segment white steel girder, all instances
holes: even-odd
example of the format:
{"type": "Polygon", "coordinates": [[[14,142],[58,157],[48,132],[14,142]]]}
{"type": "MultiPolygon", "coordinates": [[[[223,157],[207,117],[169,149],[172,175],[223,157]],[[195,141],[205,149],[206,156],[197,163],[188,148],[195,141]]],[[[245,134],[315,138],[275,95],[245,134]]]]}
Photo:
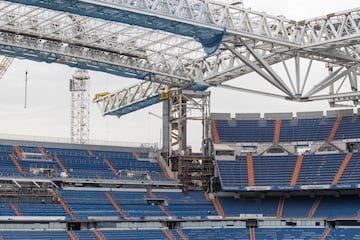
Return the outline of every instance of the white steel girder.
{"type": "Polygon", "coordinates": [[[236,55],[243,62],[247,64],[253,71],[257,73],[283,94],[277,93],[255,89],[251,89],[224,84],[216,85],[219,87],[252,93],[294,101],[305,102],[319,100],[328,100],[333,107],[335,102],[344,101],[352,101],[354,107],[358,104],[357,100],[360,96],[358,89],[359,64],[340,66],[332,64],[327,64],[328,69],[335,69],[322,79],[318,79],[309,81],[309,76],[312,69],[316,69],[320,66],[313,67],[313,59],[300,58],[300,53],[295,57],[293,62],[293,73],[291,73],[288,66],[289,64],[289,59],[283,59],[282,64],[285,73],[285,77],[276,73],[279,69],[279,67],[275,70],[255,51],[244,42],[250,53],[247,58],[240,53],[234,48],[224,43],[225,46],[236,55]],[[300,75],[300,68],[306,67],[305,74],[300,75]],[[323,93],[327,88],[329,89],[327,94],[323,93]]]}
{"type": "MultiPolygon", "coordinates": [[[[238,35],[240,32],[242,37],[249,37],[263,41],[268,38],[270,42],[274,43],[278,39],[278,44],[289,45],[292,43],[321,43],[325,40],[341,37],[352,34],[354,29],[358,29],[358,10],[347,11],[330,14],[312,19],[297,22],[286,18],[283,16],[274,16],[261,12],[257,12],[250,9],[244,8],[240,5],[227,4],[214,1],[186,0],[143,0],[139,1],[129,0],[81,0],[68,2],[67,0],[10,0],[9,2],[19,3],[39,7],[71,13],[95,18],[120,22],[125,22],[150,28],[160,29],[154,25],[159,23],[158,19],[164,19],[175,22],[188,24],[193,26],[204,27],[221,31],[226,28],[229,35],[238,35]],[[135,16],[129,17],[130,13],[153,17],[149,22],[137,22],[135,16]]],[[[184,30],[176,29],[178,34],[190,35],[184,30]]],[[[176,30],[164,27],[162,30],[171,32],[176,30]]]]}
{"type": "Polygon", "coordinates": [[[6,56],[1,60],[0,65],[0,79],[2,79],[2,78],[6,72],[7,70],[10,66],[14,59],[10,57],[6,57],[6,56]]]}
{"type": "Polygon", "coordinates": [[[93,0],[73,1],[58,0],[54,1],[44,0],[15,0],[0,2],[0,53],[39,61],[56,62],[78,67],[149,80],[163,84],[185,87],[198,83],[218,86],[224,82],[253,71],[256,65],[266,66],[266,72],[288,99],[303,101],[316,98],[310,94],[303,98],[298,79],[296,85],[287,84],[278,77],[274,77],[277,73],[269,66],[293,58],[304,58],[343,66],[348,70],[359,63],[360,23],[360,10],[355,9],[297,22],[278,16],[274,16],[239,7],[211,1],[170,0],[154,1],[150,0],[134,1],[93,0]],[[202,30],[221,32],[226,28],[226,32],[222,40],[223,45],[214,54],[208,55],[203,50],[203,40],[211,37],[202,30]],[[171,23],[160,28],[155,26],[165,22],[171,23]],[[183,29],[174,29],[175,24],[182,24],[183,29]],[[137,21],[141,19],[150,21],[137,21]]]}
{"type": "Polygon", "coordinates": [[[136,104],[140,102],[141,108],[160,102],[160,98],[159,97],[160,91],[165,90],[166,86],[155,82],[147,81],[142,81],[142,82],[124,89],[111,93],[107,94],[104,96],[94,99],[103,115],[111,114],[114,115],[122,115],[139,109],[136,104]]]}
{"type": "MultiPolygon", "coordinates": [[[[284,79],[277,74],[267,62],[252,49],[248,46],[250,54],[246,57],[240,54],[234,49],[224,44],[237,56],[245,63],[247,67],[258,73],[265,79],[282,92],[283,95],[259,90],[249,89],[223,84],[216,85],[219,87],[273,97],[281,98],[287,100],[304,102],[320,100],[328,100],[333,106],[335,102],[352,101],[356,106],[360,95],[357,89],[358,82],[357,73],[358,64],[347,68],[339,67],[332,73],[321,80],[314,86],[310,86],[313,81],[308,81],[310,72],[313,67],[313,59],[304,64],[298,55],[294,58],[295,68],[295,73],[291,74],[288,61],[282,60],[282,64],[287,74],[287,79],[284,79]],[[321,91],[327,88],[333,87],[336,82],[340,83],[335,91],[325,94],[321,91]],[[306,66],[306,71],[305,76],[300,77],[300,67],[306,66]],[[344,84],[345,80],[349,81],[349,84],[344,84]],[[250,60],[256,59],[256,63],[250,60]]],[[[143,89],[144,83],[139,83],[129,88],[137,91],[128,91],[128,88],[116,91],[104,97],[94,100],[98,104],[103,115],[116,115],[120,116],[129,112],[134,111],[143,107],[160,102],[159,96],[161,89],[165,89],[165,85],[162,87],[153,82],[148,81],[146,87],[156,85],[155,91],[147,91],[141,90],[141,94],[137,93],[138,89],[143,89]]]]}
{"type": "MultiPolygon", "coordinates": [[[[90,51],[94,49],[100,49],[109,54],[109,50],[125,55],[128,62],[132,61],[134,70],[160,74],[164,73],[167,77],[182,77],[186,81],[192,80],[201,81],[196,78],[202,76],[211,76],[212,70],[221,68],[198,68],[207,65],[217,65],[216,59],[206,56],[198,42],[193,39],[163,31],[128,26],[117,22],[111,22],[96,18],[77,16],[78,20],[85,29],[79,29],[71,14],[53,11],[40,8],[4,3],[2,8],[4,24],[1,25],[4,29],[13,32],[32,35],[45,45],[44,41],[56,40],[65,43],[76,43],[82,46],[82,51],[90,51]],[[144,65],[157,64],[160,72],[154,71],[156,69],[144,65]],[[184,74],[177,76],[175,72],[184,74]]],[[[189,23],[198,26],[219,30],[226,27],[226,35],[222,41],[227,42],[236,42],[236,36],[247,37],[256,44],[256,48],[279,54],[283,51],[295,51],[304,50],[307,55],[305,44],[311,44],[311,48],[320,47],[331,43],[334,49],[334,41],[353,40],[344,45],[354,45],[359,31],[357,11],[346,12],[341,15],[337,15],[323,22],[318,20],[297,22],[288,20],[283,17],[277,17],[229,5],[208,2],[202,7],[208,11],[202,10],[202,14],[207,13],[211,21],[200,20],[193,17],[189,23]],[[341,16],[345,16],[342,22],[350,22],[355,24],[341,24],[342,28],[335,35],[334,31],[316,31],[312,29],[338,29],[339,21],[342,20],[341,16]]],[[[170,12],[157,7],[152,7],[155,2],[149,1],[153,4],[145,3],[146,7],[160,12],[160,16],[175,21],[189,20],[180,14],[170,16],[164,15],[161,11],[170,12]]],[[[148,13],[149,9],[140,11],[131,1],[122,1],[110,4],[120,9],[124,8],[130,12],[128,4],[132,6],[134,12],[148,13]]],[[[338,59],[333,55],[328,57],[334,61],[339,60],[347,62],[355,59],[339,55],[338,59]]],[[[228,57],[229,53],[220,51],[218,55],[223,58],[228,57]]],[[[87,1],[94,2],[100,5],[110,1],[87,1]]],[[[197,6],[201,3],[195,0],[196,4],[187,4],[191,6],[197,6]]],[[[174,0],[167,4],[175,8],[174,0]]],[[[111,65],[104,59],[99,61],[111,65]]],[[[182,11],[173,9],[170,13],[182,11]]],[[[324,58],[320,52],[318,58],[324,58]]],[[[128,66],[124,61],[122,67],[128,66]]],[[[76,54],[79,59],[83,56],[76,54]]],[[[81,3],[84,1],[73,1],[81,3]]]]}

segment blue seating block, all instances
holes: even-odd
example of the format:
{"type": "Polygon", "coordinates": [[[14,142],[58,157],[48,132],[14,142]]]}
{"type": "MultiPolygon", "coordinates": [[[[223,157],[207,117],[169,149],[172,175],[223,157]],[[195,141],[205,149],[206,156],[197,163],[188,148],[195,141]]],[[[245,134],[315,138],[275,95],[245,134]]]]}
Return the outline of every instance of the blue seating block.
{"type": "Polygon", "coordinates": [[[273,216],[273,217],[277,215],[277,209],[279,201],[279,198],[275,197],[271,198],[266,198],[262,199],[258,198],[246,198],[236,199],[232,197],[218,197],[223,210],[225,216],[238,216],[241,214],[262,214],[265,216],[273,216]]]}
{"type": "Polygon", "coordinates": [[[230,239],[235,240],[246,240],[250,239],[250,230],[246,228],[185,228],[181,230],[183,231],[183,233],[188,237],[186,238],[193,240],[209,240],[207,239],[216,240],[230,239]]]}
{"type": "Polygon", "coordinates": [[[275,240],[279,239],[294,240],[307,240],[320,239],[320,238],[325,230],[324,228],[296,228],[290,227],[292,228],[259,228],[255,230],[255,238],[258,239],[275,240]]]}
{"type": "Polygon", "coordinates": [[[106,239],[118,239],[137,240],[166,240],[168,239],[165,235],[160,229],[156,229],[144,230],[139,229],[137,230],[102,230],[101,233],[105,238],[106,239]]]}
{"type": "Polygon", "coordinates": [[[326,238],[328,240],[340,240],[338,239],[355,240],[360,239],[360,232],[359,228],[353,228],[348,227],[344,228],[332,228],[330,232],[326,238]]]}
{"type": "Polygon", "coordinates": [[[50,239],[55,240],[59,240],[70,239],[70,238],[66,231],[42,231],[44,230],[38,231],[29,231],[26,230],[22,231],[0,231],[0,239],[7,240],[27,240],[31,239],[36,240],[48,240],[50,239]]]}

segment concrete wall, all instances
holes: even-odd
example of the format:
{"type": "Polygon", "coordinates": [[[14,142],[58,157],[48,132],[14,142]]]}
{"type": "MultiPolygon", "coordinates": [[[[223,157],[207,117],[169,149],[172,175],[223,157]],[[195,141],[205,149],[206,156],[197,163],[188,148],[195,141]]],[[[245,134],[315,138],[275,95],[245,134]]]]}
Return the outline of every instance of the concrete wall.
{"type": "Polygon", "coordinates": [[[324,115],[325,114],[321,111],[314,111],[312,112],[297,112],[296,115],[297,118],[302,118],[300,119],[309,118],[322,118],[324,115]]]}
{"type": "Polygon", "coordinates": [[[216,120],[230,120],[231,118],[231,114],[229,113],[210,113],[210,118],[216,120]]]}
{"type": "Polygon", "coordinates": [[[235,118],[237,120],[256,120],[260,119],[260,113],[236,113],[235,118]]]}
{"type": "Polygon", "coordinates": [[[293,113],[288,112],[286,113],[265,113],[264,115],[264,119],[268,120],[285,119],[292,119],[293,117],[293,113]]]}
{"type": "Polygon", "coordinates": [[[336,117],[340,115],[345,116],[352,116],[354,113],[352,109],[349,109],[345,110],[335,110],[327,111],[327,117],[336,117]]]}

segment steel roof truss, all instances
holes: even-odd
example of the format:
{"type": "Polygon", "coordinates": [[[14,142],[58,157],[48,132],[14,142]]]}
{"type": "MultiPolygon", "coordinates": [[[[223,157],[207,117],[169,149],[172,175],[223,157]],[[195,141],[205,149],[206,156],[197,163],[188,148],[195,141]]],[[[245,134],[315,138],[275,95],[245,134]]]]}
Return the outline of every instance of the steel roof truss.
{"type": "Polygon", "coordinates": [[[230,45],[224,44],[224,46],[225,46],[244,63],[274,86],[289,96],[292,96],[291,92],[290,92],[280,78],[269,68],[269,64],[265,61],[252,49],[243,42],[244,46],[248,49],[250,54],[258,61],[258,64],[257,64],[254,62],[245,57],[232,47],[228,46],[230,45]],[[266,72],[259,67],[258,65],[259,64],[266,70],[266,72]]]}
{"type": "Polygon", "coordinates": [[[255,50],[247,44],[246,43],[246,42],[241,39],[240,40],[245,47],[246,47],[249,52],[268,73],[279,85],[287,95],[292,96],[294,96],[293,95],[281,78],[271,67],[263,58],[261,55],[257,54],[255,50]]]}
{"type": "Polygon", "coordinates": [[[339,68],[324,79],[319,83],[316,85],[306,93],[304,97],[306,98],[312,96],[317,93],[329,86],[343,77],[346,76],[354,70],[352,69],[359,67],[359,65],[355,65],[343,71],[340,71],[344,68],[343,67],[339,67],[339,68]]]}
{"type": "Polygon", "coordinates": [[[243,92],[269,97],[279,98],[285,100],[289,100],[289,98],[288,96],[271,93],[263,91],[258,91],[256,90],[239,87],[233,86],[226,84],[221,84],[216,87],[227,89],[234,90],[238,91],[243,92]]]}

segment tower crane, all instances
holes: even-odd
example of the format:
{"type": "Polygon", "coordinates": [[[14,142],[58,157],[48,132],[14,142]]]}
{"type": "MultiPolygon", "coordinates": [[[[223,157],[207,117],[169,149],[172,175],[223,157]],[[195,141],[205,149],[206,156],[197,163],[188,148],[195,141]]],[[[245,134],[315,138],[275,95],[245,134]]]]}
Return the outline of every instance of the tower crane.
{"type": "Polygon", "coordinates": [[[74,143],[88,143],[89,137],[89,106],[90,100],[89,102],[90,95],[89,97],[90,78],[88,72],[85,70],[81,70],[77,69],[70,80],[71,103],[71,141],[74,143]]]}

